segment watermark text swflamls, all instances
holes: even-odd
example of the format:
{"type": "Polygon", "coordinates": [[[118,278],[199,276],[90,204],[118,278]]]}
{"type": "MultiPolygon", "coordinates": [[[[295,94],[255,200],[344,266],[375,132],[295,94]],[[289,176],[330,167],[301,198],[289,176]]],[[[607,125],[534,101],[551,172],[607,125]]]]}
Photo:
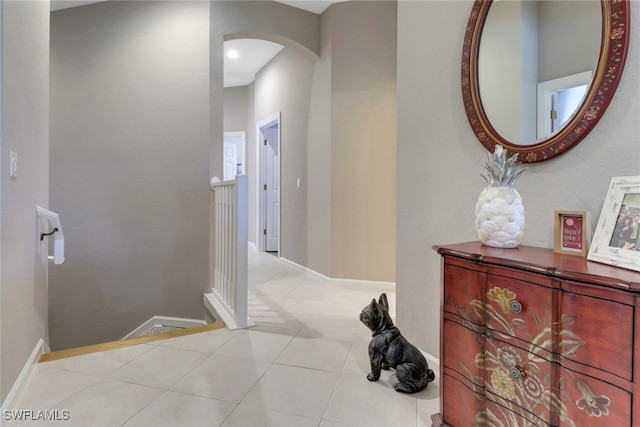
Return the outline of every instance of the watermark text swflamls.
{"type": "Polygon", "coordinates": [[[3,416],[5,421],[66,421],[70,419],[70,412],[67,410],[26,410],[3,410],[3,416]]]}

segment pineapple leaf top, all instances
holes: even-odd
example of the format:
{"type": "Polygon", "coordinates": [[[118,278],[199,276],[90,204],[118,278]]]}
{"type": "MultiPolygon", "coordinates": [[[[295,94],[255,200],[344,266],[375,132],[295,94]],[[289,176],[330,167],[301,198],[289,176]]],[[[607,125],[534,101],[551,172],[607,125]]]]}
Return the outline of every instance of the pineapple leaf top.
{"type": "Polygon", "coordinates": [[[518,153],[508,156],[508,151],[500,145],[496,144],[494,153],[488,153],[483,166],[483,172],[481,175],[489,187],[513,187],[525,169],[518,160],[518,153]]]}

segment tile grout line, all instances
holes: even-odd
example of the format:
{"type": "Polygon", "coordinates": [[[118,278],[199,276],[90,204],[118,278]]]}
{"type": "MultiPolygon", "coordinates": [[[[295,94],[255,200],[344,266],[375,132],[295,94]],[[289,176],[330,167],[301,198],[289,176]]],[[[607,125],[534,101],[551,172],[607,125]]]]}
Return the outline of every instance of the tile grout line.
{"type": "Polygon", "coordinates": [[[337,388],[341,378],[345,375],[344,370],[350,354],[351,354],[354,348],[357,337],[354,337],[352,341],[348,352],[346,356],[341,369],[334,385],[332,389],[331,395],[324,409],[321,421],[326,421],[338,423],[341,422],[337,420],[333,420],[326,418],[327,412],[329,408],[334,400],[337,388]]]}

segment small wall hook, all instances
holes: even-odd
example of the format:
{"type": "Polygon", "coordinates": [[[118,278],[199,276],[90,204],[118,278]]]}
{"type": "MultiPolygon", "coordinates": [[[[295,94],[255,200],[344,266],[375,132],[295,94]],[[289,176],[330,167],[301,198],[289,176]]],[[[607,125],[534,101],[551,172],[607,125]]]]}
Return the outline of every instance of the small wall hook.
{"type": "Polygon", "coordinates": [[[42,233],[40,234],[40,238],[41,242],[43,240],[45,236],[50,236],[54,234],[55,232],[59,231],[57,227],[50,232],[48,233],[42,233]]]}

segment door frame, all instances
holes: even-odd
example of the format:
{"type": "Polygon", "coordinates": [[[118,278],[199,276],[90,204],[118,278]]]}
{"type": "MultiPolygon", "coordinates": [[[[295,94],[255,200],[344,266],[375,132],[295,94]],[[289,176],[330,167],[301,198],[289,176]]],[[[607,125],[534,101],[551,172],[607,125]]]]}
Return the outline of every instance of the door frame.
{"type": "MultiPolygon", "coordinates": [[[[281,142],[281,111],[268,116],[256,124],[256,220],[257,251],[266,252],[266,238],[263,232],[266,226],[265,216],[266,218],[266,199],[264,191],[262,189],[266,183],[265,170],[264,161],[265,163],[265,149],[262,143],[264,139],[262,129],[277,124],[278,130],[277,138],[278,162],[278,174],[277,178],[281,188],[281,152],[280,148],[281,142]]],[[[277,252],[278,258],[281,252],[282,230],[281,217],[281,190],[278,193],[278,208],[280,211],[278,215],[278,231],[279,235],[277,252]]]]}
{"type": "Polygon", "coordinates": [[[574,87],[591,84],[593,77],[593,71],[586,71],[538,83],[537,86],[537,135],[538,141],[550,137],[553,133],[551,132],[552,122],[550,115],[553,94],[561,90],[574,87]]]}

